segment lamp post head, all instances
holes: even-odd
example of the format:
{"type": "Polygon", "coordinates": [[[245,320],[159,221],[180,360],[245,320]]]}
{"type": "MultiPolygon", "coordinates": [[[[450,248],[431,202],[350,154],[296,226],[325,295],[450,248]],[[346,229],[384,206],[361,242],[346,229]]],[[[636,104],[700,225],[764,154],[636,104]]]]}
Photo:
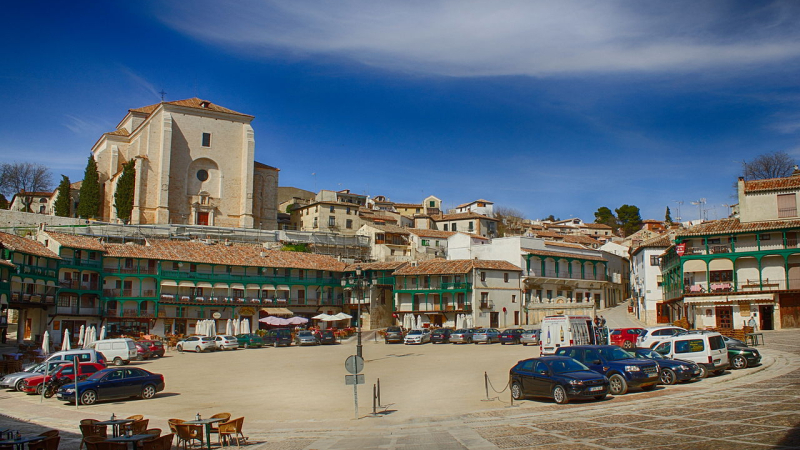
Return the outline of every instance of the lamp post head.
{"type": "Polygon", "coordinates": [[[362,275],[362,270],[361,266],[357,266],[356,269],[356,276],[359,277],[362,275]]]}

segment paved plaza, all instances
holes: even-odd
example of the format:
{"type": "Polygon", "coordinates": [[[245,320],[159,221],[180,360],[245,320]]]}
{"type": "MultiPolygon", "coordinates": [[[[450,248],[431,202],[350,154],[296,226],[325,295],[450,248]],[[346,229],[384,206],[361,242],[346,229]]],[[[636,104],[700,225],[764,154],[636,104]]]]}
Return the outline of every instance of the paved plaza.
{"type": "Polygon", "coordinates": [[[134,364],[165,375],[168,388],[155,399],[102,403],[78,410],[53,399],[40,404],[39,398],[6,391],[0,393],[0,409],[4,415],[0,428],[7,426],[34,431],[44,427],[60,428],[65,436],[63,448],[78,448],[77,423],[79,419],[142,414],[151,419],[150,426],[167,430],[167,418],[191,418],[198,412],[205,416],[224,411],[245,417],[245,431],[252,449],[370,449],[619,448],[800,448],[800,345],[800,330],[765,332],[767,345],[761,348],[765,364],[693,383],[615,397],[602,402],[576,402],[558,406],[547,400],[528,400],[511,405],[507,389],[499,395],[490,388],[489,402],[485,394],[483,372],[487,372],[496,390],[506,388],[508,368],[517,360],[539,354],[537,347],[489,345],[388,345],[368,339],[364,344],[366,384],[360,388],[359,420],[354,419],[352,387],[344,385],[344,359],[356,349],[352,340],[336,346],[256,349],[200,354],[170,352],[166,358],[134,364]],[[372,384],[380,377],[384,406],[379,417],[370,417],[372,384]]]}

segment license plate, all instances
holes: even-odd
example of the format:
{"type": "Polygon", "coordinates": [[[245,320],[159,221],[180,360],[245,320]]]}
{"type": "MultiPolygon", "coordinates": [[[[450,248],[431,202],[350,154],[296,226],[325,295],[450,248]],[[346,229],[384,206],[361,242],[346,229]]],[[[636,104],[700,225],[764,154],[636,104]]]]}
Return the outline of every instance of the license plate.
{"type": "Polygon", "coordinates": [[[603,386],[596,386],[594,387],[589,387],[588,390],[590,392],[601,391],[603,390],[603,386]]]}

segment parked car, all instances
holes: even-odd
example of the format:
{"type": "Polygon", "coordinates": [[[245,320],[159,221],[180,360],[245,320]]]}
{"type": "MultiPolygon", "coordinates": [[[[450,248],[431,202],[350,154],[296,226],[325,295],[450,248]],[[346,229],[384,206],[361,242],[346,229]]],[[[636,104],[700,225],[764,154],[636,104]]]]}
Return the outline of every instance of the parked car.
{"type": "Polygon", "coordinates": [[[297,332],[295,339],[295,344],[299,346],[306,345],[320,345],[320,341],[318,337],[311,331],[305,330],[297,332]]]}
{"type": "Polygon", "coordinates": [[[165,354],[165,348],[162,342],[157,340],[139,340],[137,342],[148,348],[151,352],[151,356],[158,357],[163,357],[165,354]]]}
{"type": "Polygon", "coordinates": [[[29,367],[24,371],[3,375],[5,376],[0,377],[0,388],[13,389],[17,391],[22,391],[23,384],[25,379],[31,377],[44,374],[46,368],[48,373],[52,372],[61,364],[68,361],[59,359],[49,361],[46,363],[40,363],[29,367]]]}
{"type": "Polygon", "coordinates": [[[700,378],[705,378],[711,373],[718,375],[722,374],[729,366],[729,359],[727,349],[721,334],[714,332],[702,333],[683,334],[657,344],[653,350],[669,358],[689,360],[698,364],[701,368],[700,378]]]}
{"type": "Polygon", "coordinates": [[[652,360],[638,358],[633,354],[617,346],[607,345],[585,345],[583,346],[571,346],[559,348],[555,353],[560,356],[569,356],[581,362],[592,370],[596,371],[608,377],[610,385],[610,391],[612,395],[621,395],[626,393],[630,387],[639,387],[645,390],[651,390],[655,388],[660,380],[658,364],[652,360]]]}
{"type": "Polygon", "coordinates": [[[655,360],[659,366],[659,370],[660,384],[668,385],[672,385],[678,382],[682,382],[694,380],[700,378],[701,370],[699,366],[693,362],[684,360],[675,360],[667,358],[657,352],[650,349],[640,349],[633,350],[637,357],[655,360]]]}
{"type": "Polygon", "coordinates": [[[107,364],[107,359],[104,355],[93,348],[88,349],[79,349],[60,351],[54,353],[45,359],[45,362],[61,360],[66,360],[70,361],[77,359],[81,362],[90,362],[102,364],[107,364]]]}
{"type": "Polygon", "coordinates": [[[153,373],[137,367],[128,367],[124,368],[110,368],[96,372],[83,381],[77,384],[77,393],[74,385],[61,386],[56,397],[61,400],[74,403],[76,394],[83,405],[92,405],[98,401],[136,397],[147,399],[153,398],[157,392],[163,391],[165,384],[163,375],[153,373]]]}
{"type": "Polygon", "coordinates": [[[404,344],[408,345],[411,344],[422,344],[426,342],[431,342],[431,337],[430,330],[424,329],[415,329],[409,331],[406,335],[404,339],[404,344]]]}
{"type": "Polygon", "coordinates": [[[215,340],[213,338],[206,336],[190,336],[176,343],[176,348],[179,352],[192,351],[199,353],[207,351],[215,351],[217,348],[215,340]]]}
{"type": "Polygon", "coordinates": [[[293,341],[292,334],[291,330],[287,328],[279,328],[277,329],[266,330],[268,331],[261,337],[265,345],[272,345],[273,347],[284,346],[291,346],[293,341]]]}
{"type": "Polygon", "coordinates": [[[597,372],[590,370],[587,366],[572,358],[560,356],[544,356],[539,358],[533,358],[520,361],[510,370],[511,396],[517,400],[527,397],[549,397],[554,399],[556,403],[565,404],[571,399],[578,398],[593,398],[600,401],[605,398],[609,392],[609,379],[597,372]]]}
{"type": "Polygon", "coordinates": [[[466,329],[459,329],[452,333],[451,332],[450,341],[452,343],[472,343],[472,339],[475,329],[473,328],[466,329]]]}
{"type": "Polygon", "coordinates": [[[260,348],[264,346],[263,341],[259,335],[250,333],[252,334],[240,334],[236,336],[238,346],[246,349],[251,347],[256,348],[260,348]]]}
{"type": "Polygon", "coordinates": [[[337,344],[338,342],[334,333],[332,330],[321,330],[318,335],[321,344],[326,344],[328,345],[333,344],[337,344]]]}
{"type": "Polygon", "coordinates": [[[485,343],[490,344],[496,342],[500,342],[500,331],[494,328],[485,328],[476,330],[472,336],[472,340],[474,344],[485,343]]]}
{"type": "MultiPolygon", "coordinates": [[[[746,344],[740,340],[724,335],[721,336],[727,348],[734,347],[747,347],[747,344],[746,344]]],[[[679,336],[687,334],[705,334],[716,333],[715,331],[707,330],[689,330],[684,332],[679,333],[675,336],[679,336]]]]}
{"type": "Polygon", "coordinates": [[[239,341],[235,336],[229,335],[216,335],[214,339],[217,350],[234,350],[238,349],[239,345],[239,341]]]}
{"type": "Polygon", "coordinates": [[[525,330],[518,328],[514,329],[507,329],[500,333],[499,341],[503,345],[510,343],[511,344],[520,344],[522,334],[525,330]]]}
{"type": "Polygon", "coordinates": [[[640,331],[637,341],[637,346],[644,348],[652,348],[659,343],[663,341],[668,340],[681,333],[685,333],[687,330],[679,327],[671,326],[658,326],[656,327],[649,327],[640,331]]]}
{"type": "Polygon", "coordinates": [[[742,369],[760,364],[761,356],[757,349],[749,347],[730,345],[727,348],[728,357],[730,362],[730,366],[735,369],[742,369]]]}
{"type": "Polygon", "coordinates": [[[145,360],[150,358],[152,354],[148,346],[144,345],[139,342],[134,342],[136,349],[137,353],[136,360],[139,361],[145,360]]]}
{"type": "Polygon", "coordinates": [[[431,343],[435,344],[438,343],[449,343],[451,335],[453,330],[446,328],[436,328],[431,333],[431,343]]]}
{"type": "Polygon", "coordinates": [[[613,345],[617,345],[626,349],[631,349],[636,347],[640,332],[645,330],[642,328],[621,328],[612,330],[610,334],[610,343],[613,345]]]}
{"type": "Polygon", "coordinates": [[[533,329],[531,330],[524,330],[520,337],[520,342],[525,346],[530,345],[528,344],[534,345],[538,345],[540,341],[540,329],[533,329]]]}
{"type": "Polygon", "coordinates": [[[137,359],[138,355],[137,349],[134,341],[129,338],[114,338],[95,341],[90,344],[95,350],[103,354],[105,360],[109,361],[118,366],[129,363],[132,360],[137,359]]]}
{"type": "MultiPolygon", "coordinates": [[[[44,384],[54,378],[68,378],[74,381],[75,377],[73,362],[64,362],[57,367],[55,371],[47,375],[43,374],[32,377],[26,378],[21,391],[31,394],[41,395],[44,384]]],[[[79,376],[90,375],[105,369],[105,366],[97,363],[79,363],[79,376]]]]}
{"type": "Polygon", "coordinates": [[[385,336],[385,344],[394,343],[404,343],[404,334],[402,328],[397,326],[392,326],[387,328],[385,336]]]}

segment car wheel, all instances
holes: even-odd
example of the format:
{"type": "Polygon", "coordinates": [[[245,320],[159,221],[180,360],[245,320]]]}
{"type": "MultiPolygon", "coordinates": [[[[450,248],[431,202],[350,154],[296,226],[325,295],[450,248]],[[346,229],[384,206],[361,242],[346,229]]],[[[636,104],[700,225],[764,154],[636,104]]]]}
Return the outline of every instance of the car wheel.
{"type": "Polygon", "coordinates": [[[709,372],[707,368],[703,365],[699,365],[700,371],[699,378],[707,378],[709,374],[709,372]]]}
{"type": "Polygon", "coordinates": [[[610,390],[613,395],[622,395],[626,393],[628,389],[627,383],[622,375],[618,374],[614,374],[609,378],[610,390]]]}
{"type": "Polygon", "coordinates": [[[596,401],[597,400],[600,401],[605,400],[607,395],[605,394],[601,395],[599,395],[594,397],[596,401]]]}
{"type": "Polygon", "coordinates": [[[278,343],[276,340],[273,344],[273,347],[276,348],[278,347],[278,343]]]}
{"type": "Polygon", "coordinates": [[[677,379],[675,372],[673,370],[665,368],[661,370],[660,375],[660,380],[662,384],[667,385],[673,385],[676,383],[677,379]]]}
{"type": "Polygon", "coordinates": [[[527,343],[522,343],[523,346],[527,346],[529,344],[527,343]]]}
{"type": "Polygon", "coordinates": [[[16,391],[21,392],[24,386],[24,379],[21,379],[16,382],[15,386],[14,386],[16,391]]]}
{"type": "Polygon", "coordinates": [[[143,361],[144,359],[145,358],[141,355],[137,355],[137,361],[143,361]]]}
{"type": "Polygon", "coordinates": [[[45,383],[40,383],[36,388],[36,395],[42,395],[43,391],[43,384],[45,383]]]}
{"type": "Polygon", "coordinates": [[[177,350],[181,353],[184,351],[183,348],[183,346],[177,346],[177,350]]]}
{"type": "Polygon", "coordinates": [[[633,342],[631,341],[625,340],[622,347],[626,349],[632,349],[634,346],[633,342]]]}
{"type": "Polygon", "coordinates": [[[505,345],[507,343],[503,341],[502,340],[501,345],[505,345]]]}
{"type": "Polygon", "coordinates": [[[520,400],[524,398],[524,396],[521,385],[517,382],[513,382],[511,388],[511,394],[513,399],[516,400],[520,400]]]}
{"type": "Polygon", "coordinates": [[[244,343],[243,347],[244,349],[248,349],[249,347],[248,343],[244,343]]]}
{"type": "Polygon", "coordinates": [[[567,404],[569,401],[567,394],[563,387],[559,385],[553,389],[553,398],[557,404],[567,404]]]}
{"type": "Polygon", "coordinates": [[[91,390],[86,390],[80,397],[80,403],[84,405],[90,405],[94,404],[97,400],[97,396],[95,391],[91,390]]]}
{"type": "Polygon", "coordinates": [[[156,393],[156,388],[152,385],[146,385],[143,389],[141,395],[142,399],[150,399],[154,397],[156,393]]]}
{"type": "Polygon", "coordinates": [[[732,365],[734,369],[743,369],[747,367],[747,362],[746,358],[741,355],[736,355],[731,361],[732,365]]]}
{"type": "Polygon", "coordinates": [[[123,361],[121,358],[117,357],[115,358],[114,358],[113,362],[115,366],[122,366],[124,362],[123,361]]]}
{"type": "Polygon", "coordinates": [[[200,346],[196,346],[195,350],[197,353],[201,353],[202,351],[201,347],[200,346]]]}

